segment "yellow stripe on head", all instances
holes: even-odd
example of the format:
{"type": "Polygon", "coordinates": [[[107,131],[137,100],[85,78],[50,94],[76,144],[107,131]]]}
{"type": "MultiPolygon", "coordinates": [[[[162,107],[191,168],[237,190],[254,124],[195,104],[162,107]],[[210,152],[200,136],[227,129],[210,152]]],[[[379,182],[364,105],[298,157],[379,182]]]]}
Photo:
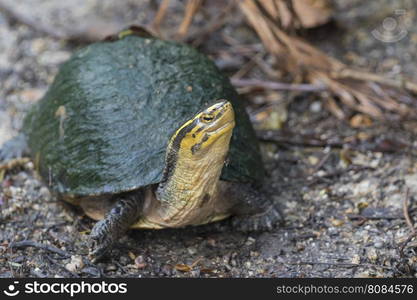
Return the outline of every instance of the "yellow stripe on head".
{"type": "Polygon", "coordinates": [[[220,100],[199,113],[193,118],[184,123],[175,133],[170,140],[168,153],[173,150],[177,153],[181,152],[184,154],[188,154],[193,155],[200,150],[209,146],[221,136],[234,128],[234,112],[231,103],[225,100],[220,100]]]}

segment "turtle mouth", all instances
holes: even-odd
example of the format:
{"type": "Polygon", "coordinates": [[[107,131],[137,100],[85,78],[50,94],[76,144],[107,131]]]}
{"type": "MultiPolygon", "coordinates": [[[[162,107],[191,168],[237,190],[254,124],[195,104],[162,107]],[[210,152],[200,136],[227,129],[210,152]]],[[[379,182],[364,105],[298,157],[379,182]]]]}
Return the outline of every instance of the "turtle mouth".
{"type": "Polygon", "coordinates": [[[213,122],[210,124],[205,123],[207,132],[211,134],[211,135],[216,134],[220,134],[229,130],[233,129],[235,125],[234,111],[230,103],[226,101],[220,103],[220,106],[216,108],[216,111],[213,116],[213,122]]]}
{"type": "Polygon", "coordinates": [[[208,133],[211,135],[221,135],[231,130],[235,127],[235,121],[233,120],[228,120],[228,121],[221,123],[223,124],[218,124],[218,126],[214,126],[208,129],[208,133]]]}

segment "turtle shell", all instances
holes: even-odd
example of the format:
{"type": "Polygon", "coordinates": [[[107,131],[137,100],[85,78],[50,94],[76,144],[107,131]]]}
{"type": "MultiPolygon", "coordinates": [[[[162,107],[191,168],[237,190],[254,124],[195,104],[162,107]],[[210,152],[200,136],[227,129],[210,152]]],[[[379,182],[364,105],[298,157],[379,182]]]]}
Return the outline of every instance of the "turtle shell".
{"type": "Polygon", "coordinates": [[[252,126],[239,97],[227,78],[221,73],[210,59],[187,45],[153,38],[146,38],[130,35],[115,41],[94,43],[78,51],[62,66],[46,94],[29,112],[24,123],[24,130],[27,134],[36,169],[54,192],[70,196],[83,196],[125,192],[160,182],[162,177],[166,149],[169,139],[176,129],[216,99],[228,99],[234,107],[236,120],[227,162],[220,177],[224,180],[246,182],[261,180],[264,172],[257,141],[252,126]]]}

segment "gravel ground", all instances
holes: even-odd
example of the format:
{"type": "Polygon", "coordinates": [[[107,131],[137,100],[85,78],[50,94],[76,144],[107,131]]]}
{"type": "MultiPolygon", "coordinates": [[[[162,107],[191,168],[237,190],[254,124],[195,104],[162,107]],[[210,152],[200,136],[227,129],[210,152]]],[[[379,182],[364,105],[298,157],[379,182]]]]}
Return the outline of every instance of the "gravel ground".
{"type": "MultiPolygon", "coordinates": [[[[347,141],[367,137],[360,149],[351,150],[284,143],[262,142],[262,148],[269,175],[267,184],[281,204],[286,224],[270,232],[245,234],[233,231],[227,221],[218,226],[209,225],[178,230],[146,231],[130,231],[117,245],[109,258],[96,264],[88,262],[86,242],[93,223],[77,209],[56,200],[34,173],[30,162],[5,174],[0,189],[0,277],[299,277],[417,277],[416,240],[407,240],[411,231],[404,218],[403,207],[405,199],[409,201],[408,210],[412,224],[417,221],[417,208],[415,196],[417,189],[417,162],[415,153],[417,129],[417,122],[409,121],[398,124],[373,122],[372,127],[354,128],[336,119],[323,110],[317,94],[294,98],[287,110],[287,120],[284,130],[289,138],[312,135],[327,139],[334,137],[347,141]]],[[[406,10],[406,20],[415,19],[416,5],[410,1],[392,1],[337,1],[335,20],[333,25],[313,30],[307,34],[324,50],[349,63],[392,75],[405,74],[410,77],[416,77],[416,59],[417,27],[401,19],[408,34],[396,43],[385,43],[373,37],[372,31],[399,8],[406,10]]],[[[49,37],[8,17],[0,11],[0,144],[18,132],[24,112],[41,97],[57,72],[59,64],[68,59],[73,50],[82,44],[49,37]]],[[[152,6],[145,0],[150,13],[141,17],[137,12],[144,9],[130,0],[114,9],[108,0],[102,7],[92,0],[78,12],[82,16],[93,14],[95,18],[120,24],[152,16],[152,6]]],[[[48,23],[48,15],[66,15],[60,10],[56,10],[47,0],[37,1],[53,8],[39,11],[40,21],[48,23]]],[[[64,32],[67,20],[56,17],[54,27],[64,32]]],[[[226,28],[224,31],[242,35],[247,29],[226,28]]],[[[212,47],[218,42],[212,37],[206,44],[212,47]]],[[[67,1],[66,10],[77,3],[67,1]]],[[[20,10],[30,15],[27,5],[20,10]]],[[[202,49],[213,55],[209,46],[202,49]]]]}

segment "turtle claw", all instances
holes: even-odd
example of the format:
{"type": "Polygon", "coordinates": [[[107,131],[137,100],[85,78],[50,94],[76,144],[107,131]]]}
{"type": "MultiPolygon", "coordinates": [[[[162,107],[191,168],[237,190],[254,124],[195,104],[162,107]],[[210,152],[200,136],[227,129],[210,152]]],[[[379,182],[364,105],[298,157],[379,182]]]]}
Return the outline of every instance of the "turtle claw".
{"type": "Polygon", "coordinates": [[[137,221],[142,210],[143,202],[143,191],[137,191],[129,195],[125,195],[125,197],[118,200],[113,208],[106,214],[105,218],[97,222],[94,226],[90,234],[90,242],[89,249],[90,247],[89,255],[92,261],[97,261],[107,254],[112,249],[114,242],[124,235],[128,228],[137,221]]]}
{"type": "Polygon", "coordinates": [[[94,264],[96,262],[102,258],[109,252],[112,247],[114,241],[108,233],[108,223],[106,219],[105,219],[96,223],[91,232],[89,238],[90,238],[89,245],[89,257],[94,264]]]}
{"type": "Polygon", "coordinates": [[[283,219],[279,209],[276,205],[272,204],[263,211],[263,212],[249,216],[248,215],[238,216],[233,217],[232,222],[233,227],[240,231],[246,232],[255,231],[270,231],[279,224],[283,222],[283,219]]]}

